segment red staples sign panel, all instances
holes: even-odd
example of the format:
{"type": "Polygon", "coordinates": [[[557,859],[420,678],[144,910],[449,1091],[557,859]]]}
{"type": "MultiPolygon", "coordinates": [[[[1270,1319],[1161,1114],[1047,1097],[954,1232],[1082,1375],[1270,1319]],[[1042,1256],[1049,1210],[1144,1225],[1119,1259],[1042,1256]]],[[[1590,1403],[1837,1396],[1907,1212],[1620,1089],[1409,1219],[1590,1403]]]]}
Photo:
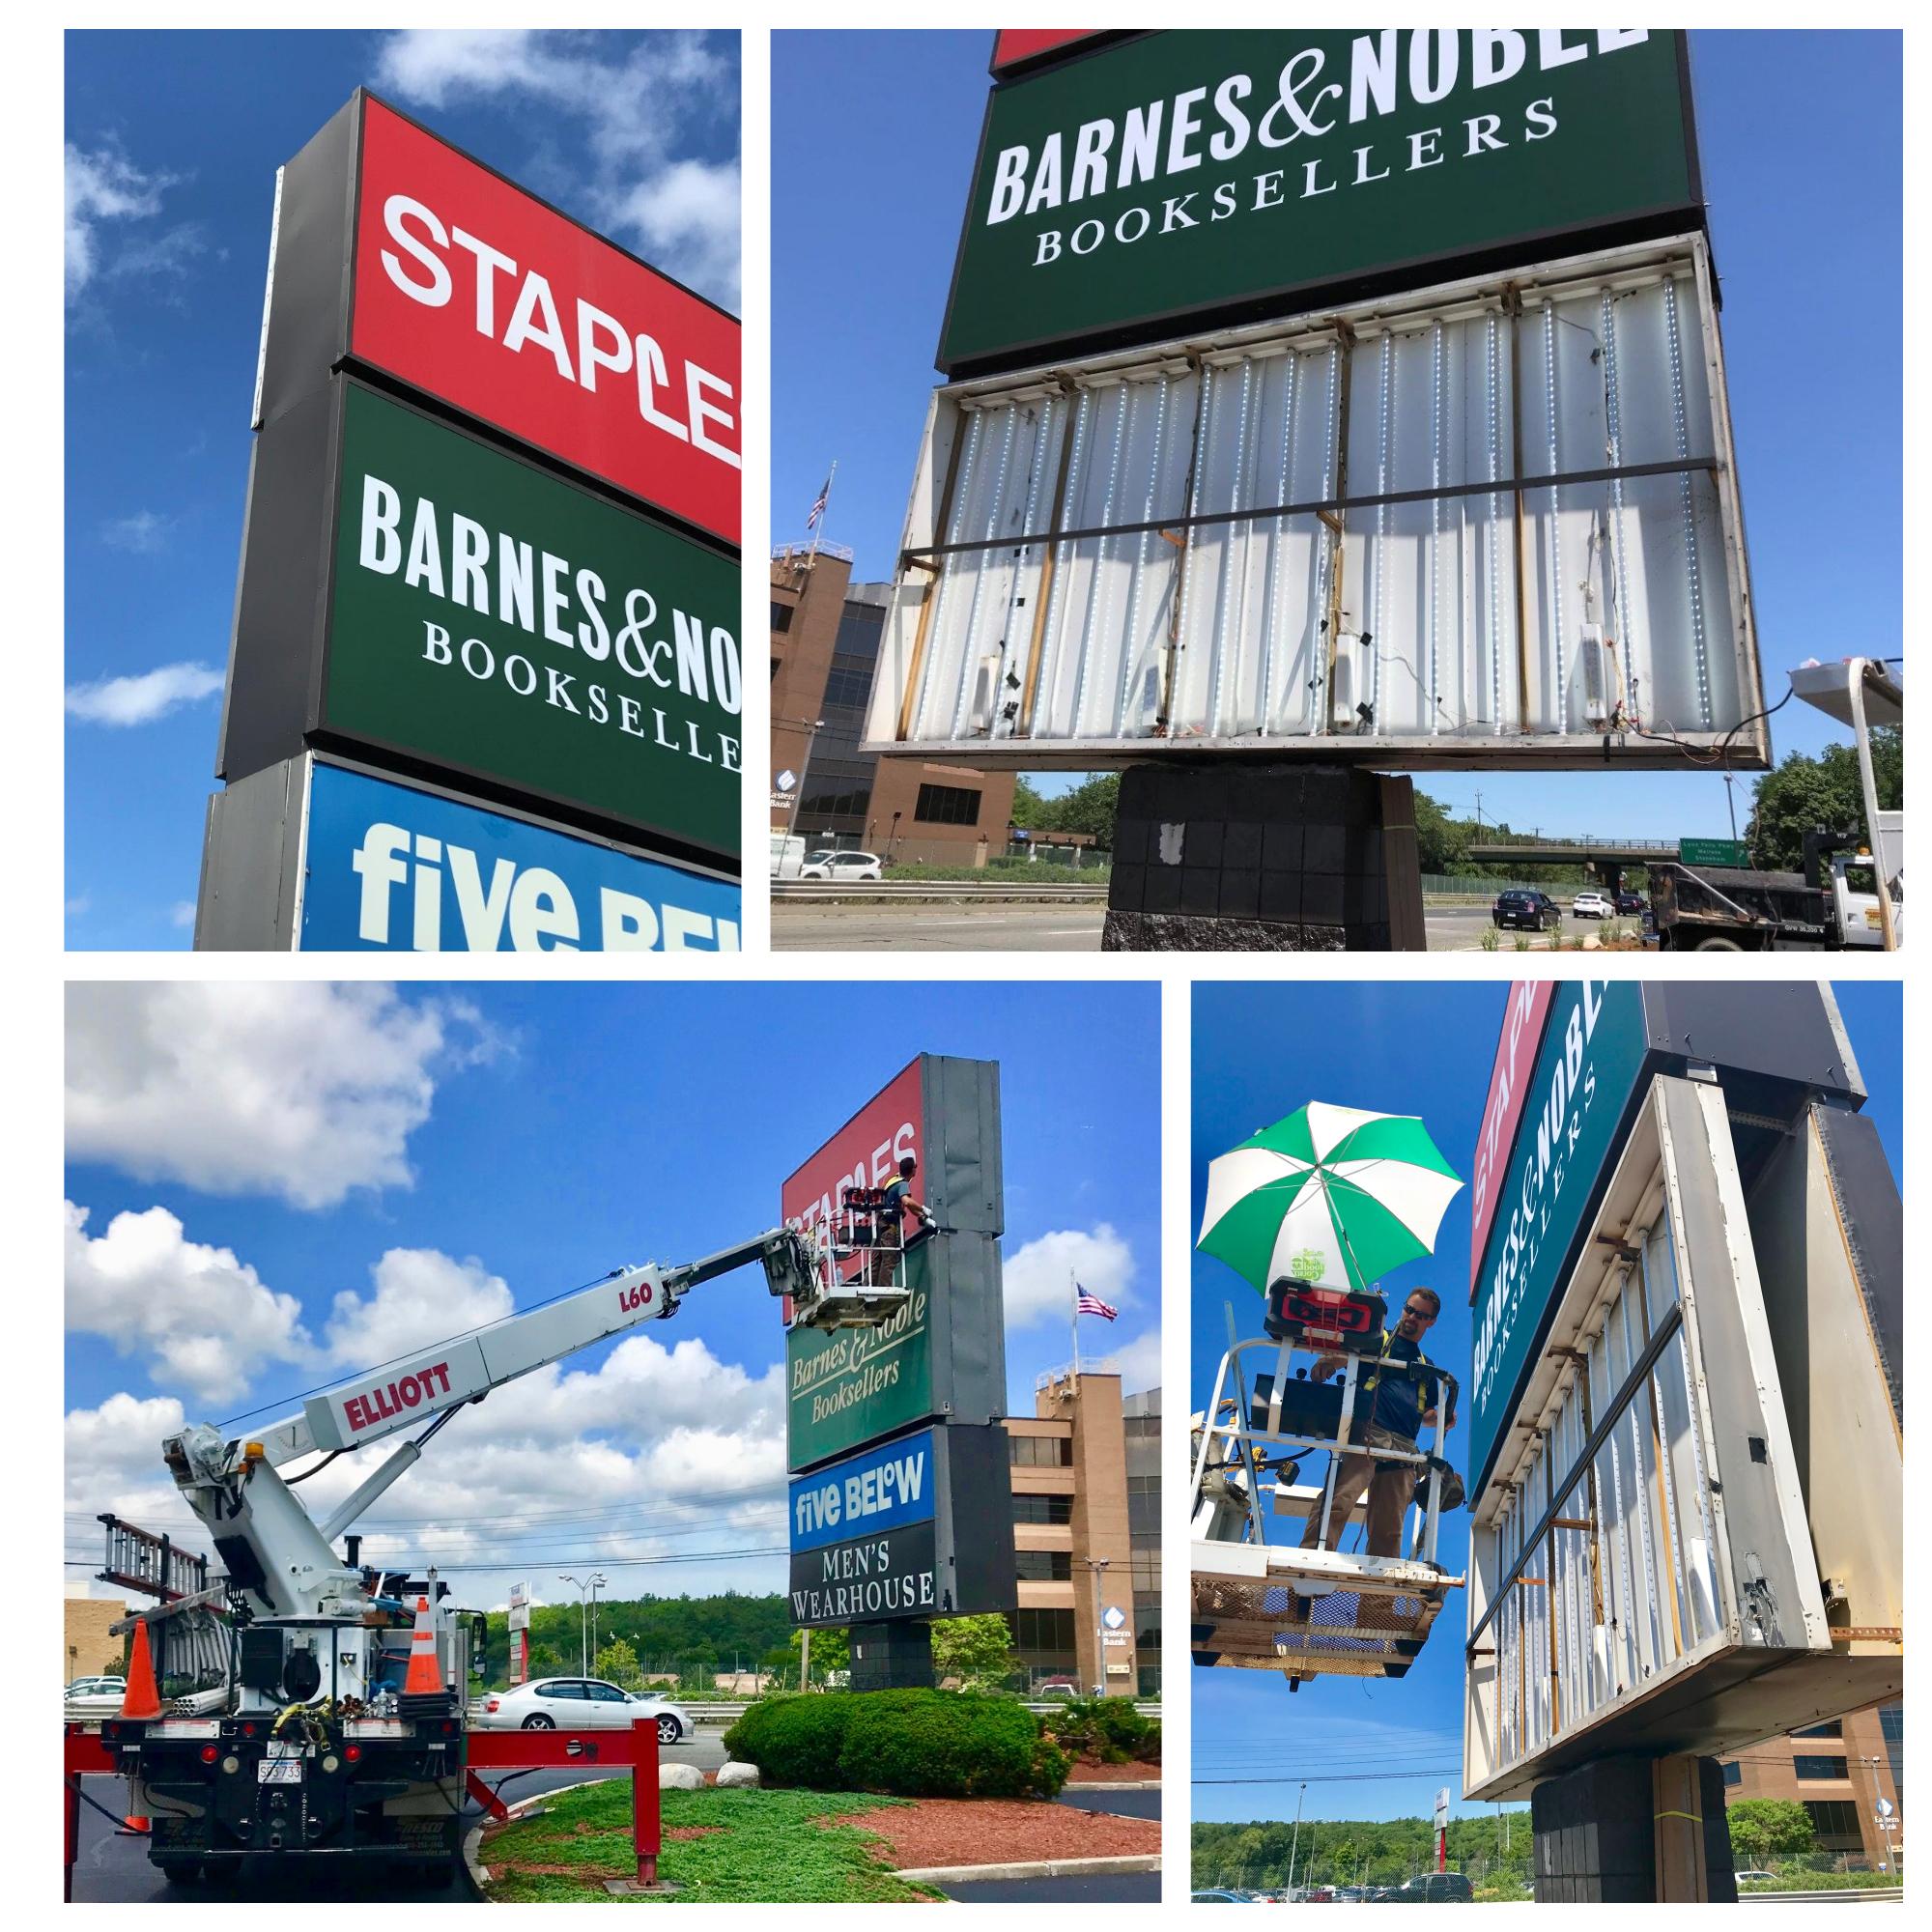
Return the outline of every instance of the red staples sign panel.
{"type": "Polygon", "coordinates": [[[1471,1183],[1472,1244],[1471,1249],[1471,1298],[1473,1302],[1483,1253],[1523,1106],[1530,1073],[1535,1064],[1555,983],[1547,980],[1515,983],[1510,989],[1479,1137],[1471,1183]]]}
{"type": "Polygon", "coordinates": [[[439,140],[379,101],[364,98],[350,346],[352,355],[734,545],[740,537],[740,327],[734,319],[439,140]]]}
{"type": "Polygon", "coordinates": [[[991,71],[997,75],[1019,64],[1030,61],[1076,41],[1088,38],[1096,30],[997,30],[991,71]]]}
{"type": "MultiPolygon", "coordinates": [[[[879,1187],[897,1173],[899,1159],[908,1154],[923,1162],[925,1141],[922,1095],[922,1065],[916,1059],[796,1170],[782,1184],[781,1209],[784,1224],[814,1237],[836,1213],[843,1186],[879,1187]]],[[[853,1258],[845,1270],[848,1280],[865,1264],[863,1256],[853,1258]]]]}

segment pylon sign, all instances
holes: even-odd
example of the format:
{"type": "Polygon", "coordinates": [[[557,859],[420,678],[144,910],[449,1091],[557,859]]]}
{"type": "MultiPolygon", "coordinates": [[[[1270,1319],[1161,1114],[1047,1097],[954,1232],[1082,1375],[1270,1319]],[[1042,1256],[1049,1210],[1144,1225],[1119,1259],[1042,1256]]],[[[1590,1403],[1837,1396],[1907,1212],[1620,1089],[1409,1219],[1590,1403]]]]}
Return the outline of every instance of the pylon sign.
{"type": "MultiPolygon", "coordinates": [[[[557,833],[722,879],[730,902],[706,908],[715,933],[736,932],[743,674],[739,647],[739,329],[735,319],[360,90],[278,174],[254,410],[255,442],[217,772],[231,785],[327,753],[528,827],[534,842],[557,833]]],[[[272,815],[222,811],[211,807],[197,945],[316,944],[290,919],[272,815]],[[235,837],[243,818],[260,818],[261,839],[235,837]]],[[[644,922],[559,914],[582,950],[636,944],[644,922]]],[[[445,926],[446,944],[475,950],[487,917],[445,926]]]]}
{"type": "Polygon", "coordinates": [[[520,1581],[511,1585],[508,1605],[509,1682],[514,1687],[526,1682],[528,1676],[528,1660],[529,1598],[527,1582],[520,1581]]]}
{"type": "Polygon", "coordinates": [[[792,1617],[800,1627],[834,1626],[1011,1610],[1016,1590],[1006,1415],[1006,1372],[999,1240],[1004,1229],[998,1064],[922,1054],[876,1093],[793,1172],[781,1190],[783,1220],[810,1235],[839,1236],[844,1188],[878,1189],[910,1154],[919,1165],[910,1186],[928,1217],[906,1220],[907,1244],[857,1249],[851,1261],[861,1268],[886,1254],[909,1296],[881,1325],[823,1329],[800,1323],[787,1327],[785,1355],[792,1617]]]}

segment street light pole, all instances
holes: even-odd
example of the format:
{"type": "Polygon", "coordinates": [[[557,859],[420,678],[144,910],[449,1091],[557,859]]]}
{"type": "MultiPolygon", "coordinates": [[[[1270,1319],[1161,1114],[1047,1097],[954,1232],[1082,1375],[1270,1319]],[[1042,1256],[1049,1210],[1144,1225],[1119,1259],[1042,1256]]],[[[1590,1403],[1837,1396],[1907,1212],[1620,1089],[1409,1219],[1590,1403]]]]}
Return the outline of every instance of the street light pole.
{"type": "Polygon", "coordinates": [[[1095,1696],[1106,1695],[1104,1646],[1104,1622],[1103,1580],[1110,1559],[1095,1559],[1084,1558],[1093,1574],[1094,1586],[1095,1696]]]}
{"type": "Polygon", "coordinates": [[[1293,1903],[1293,1888],[1298,1847],[1298,1833],[1306,1786],[1304,1781],[1298,1786],[1297,1810],[1292,1841],[1291,1860],[1288,1878],[1288,1902],[1293,1903]]]}
{"type": "Polygon", "coordinates": [[[593,1662],[599,1653],[597,1626],[597,1592],[599,1588],[608,1586],[608,1580],[600,1573],[592,1576],[589,1581],[589,1603],[591,1629],[590,1655],[593,1662]]]}
{"type": "Polygon", "coordinates": [[[586,1603],[587,1579],[581,1579],[574,1576],[560,1576],[560,1579],[580,1588],[580,1676],[588,1676],[588,1634],[586,1603]]]}

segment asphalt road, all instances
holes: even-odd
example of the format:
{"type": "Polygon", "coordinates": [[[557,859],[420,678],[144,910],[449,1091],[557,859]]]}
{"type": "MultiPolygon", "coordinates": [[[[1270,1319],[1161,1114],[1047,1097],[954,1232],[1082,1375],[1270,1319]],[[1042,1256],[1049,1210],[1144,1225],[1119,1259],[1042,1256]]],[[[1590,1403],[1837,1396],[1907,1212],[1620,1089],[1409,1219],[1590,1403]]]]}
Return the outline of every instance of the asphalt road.
{"type": "MultiPolygon", "coordinates": [[[[775,951],[1099,951],[1105,906],[1092,899],[1054,904],[1009,904],[981,907],[955,904],[885,903],[826,905],[781,900],[772,905],[772,942],[775,951]]],[[[1429,905],[1424,912],[1430,952],[1477,952],[1491,921],[1487,899],[1461,905],[1429,905]]],[[[1513,935],[1502,935],[1497,956],[1512,955],[1513,935]]]]}
{"type": "MultiPolygon", "coordinates": [[[[168,1888],[147,1859],[146,1839],[119,1833],[109,1819],[83,1804],[72,1894],[74,1903],[255,1901],[287,1902],[314,1899],[315,1876],[289,1867],[286,1876],[271,1867],[245,1866],[236,1886],[216,1892],[199,1885],[184,1889],[168,1888]]],[[[960,1900],[1067,1902],[1133,1902],[1159,1899],[1158,1873],[1087,1879],[1059,1879],[962,1886],[950,1893],[960,1900]]],[[[330,1874],[329,1896],[343,1900],[437,1904],[476,1902],[466,1882],[400,1890],[380,1872],[345,1866],[330,1874]]],[[[1092,1789],[1063,1795],[1062,1802],[1085,1809],[1153,1818],[1160,1816],[1160,1793],[1092,1789]]],[[[721,1730],[706,1728],[688,1744],[668,1748],[667,1758],[713,1771],[725,1760],[721,1730]]],[[[582,1770],[558,1770],[517,1774],[504,1794],[512,1802],[585,1780],[582,1770]]],[[[82,1780],[86,1794],[116,1816],[127,1788],[118,1777],[91,1776],[82,1780]]],[[[466,1819],[472,1824],[482,1815],[479,1806],[467,1804],[466,1819]]],[[[508,1775],[491,1773],[485,1779],[494,1785],[508,1775]]]]}

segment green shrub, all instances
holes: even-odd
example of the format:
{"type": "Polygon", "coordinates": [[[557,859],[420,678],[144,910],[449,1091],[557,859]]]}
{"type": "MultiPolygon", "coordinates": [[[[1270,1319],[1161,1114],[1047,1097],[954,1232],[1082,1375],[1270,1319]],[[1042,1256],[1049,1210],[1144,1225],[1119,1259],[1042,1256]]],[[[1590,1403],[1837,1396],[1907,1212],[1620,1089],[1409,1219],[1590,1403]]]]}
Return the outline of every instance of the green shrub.
{"type": "Polygon", "coordinates": [[[775,1786],[880,1792],[900,1796],[1051,1797],[1057,1794],[1069,1769],[1065,1754],[1040,1738],[1038,1722],[1017,1699],[994,1695],[906,1690],[861,1693],[837,1692],[769,1696],[752,1705],[724,1736],[731,1756],[756,1765],[764,1781],[775,1786]]]}
{"type": "Polygon", "coordinates": [[[1035,1789],[1034,1748],[1039,1733],[1036,1719],[1013,1699],[907,1689],[855,1696],[856,1709],[845,1736],[838,1766],[846,1788],[907,1796],[1024,1797],[1035,1789]]]}
{"type": "Polygon", "coordinates": [[[1042,1798],[1054,1798],[1064,1786],[1071,1769],[1071,1761],[1051,1737],[1042,1733],[1035,1738],[1031,1762],[1031,1777],[1034,1791],[1042,1798]]]}
{"type": "Polygon", "coordinates": [[[838,1766],[856,1699],[851,1693],[792,1693],[768,1696],[751,1705],[724,1735],[724,1747],[735,1759],[756,1765],[764,1781],[776,1785],[830,1790],[841,1789],[838,1766]]]}
{"type": "Polygon", "coordinates": [[[1128,1697],[1072,1699],[1044,1719],[1044,1726],[1064,1748],[1076,1755],[1088,1755],[1108,1763],[1122,1763],[1134,1760],[1155,1762],[1160,1756],[1160,1725],[1138,1711],[1128,1697]]]}

